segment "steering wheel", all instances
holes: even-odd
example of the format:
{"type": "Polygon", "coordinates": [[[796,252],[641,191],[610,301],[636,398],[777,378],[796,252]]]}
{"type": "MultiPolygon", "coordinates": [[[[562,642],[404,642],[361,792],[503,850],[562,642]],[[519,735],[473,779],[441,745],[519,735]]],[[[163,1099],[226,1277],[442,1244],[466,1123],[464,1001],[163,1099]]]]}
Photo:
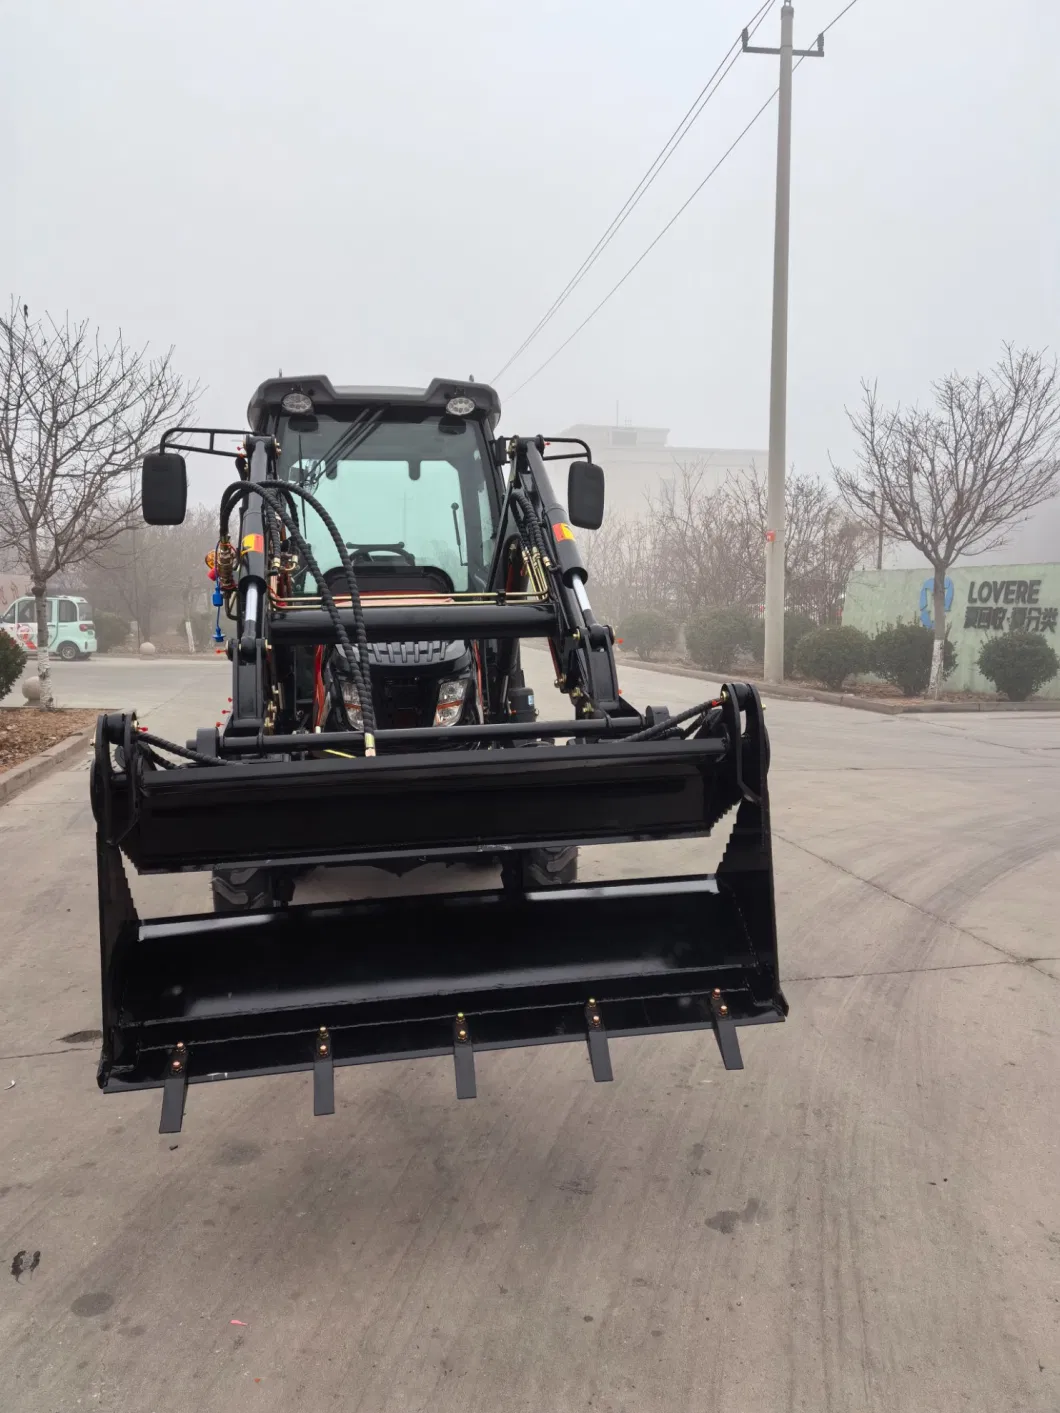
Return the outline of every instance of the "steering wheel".
{"type": "Polygon", "coordinates": [[[351,558],[356,562],[359,558],[362,562],[386,564],[388,559],[374,559],[373,555],[378,554],[387,556],[391,562],[393,560],[413,566],[417,565],[415,556],[404,548],[404,542],[393,544],[375,544],[371,543],[357,544],[346,541],[346,548],[351,551],[351,558]]]}

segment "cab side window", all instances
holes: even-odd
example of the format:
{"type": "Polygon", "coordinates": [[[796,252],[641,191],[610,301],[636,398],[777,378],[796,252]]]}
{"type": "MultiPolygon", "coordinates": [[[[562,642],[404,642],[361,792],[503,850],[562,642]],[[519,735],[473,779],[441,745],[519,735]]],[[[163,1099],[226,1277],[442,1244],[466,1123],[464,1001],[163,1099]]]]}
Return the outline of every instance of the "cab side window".
{"type": "Polygon", "coordinates": [[[17,621],[20,623],[36,623],[36,608],[34,599],[24,599],[19,601],[17,608],[17,621]]]}
{"type": "Polygon", "coordinates": [[[58,605],[58,621],[64,623],[78,621],[78,613],[76,604],[72,600],[66,599],[60,599],[58,605]]]}
{"type": "Polygon", "coordinates": [[[17,604],[12,604],[0,618],[0,622],[12,623],[15,622],[17,604]]]}

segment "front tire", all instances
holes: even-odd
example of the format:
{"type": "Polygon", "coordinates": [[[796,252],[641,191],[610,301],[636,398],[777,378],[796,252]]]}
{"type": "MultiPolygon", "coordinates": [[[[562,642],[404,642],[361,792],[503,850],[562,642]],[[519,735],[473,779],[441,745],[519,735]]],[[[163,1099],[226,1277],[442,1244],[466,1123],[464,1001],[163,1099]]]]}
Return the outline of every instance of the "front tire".
{"type": "Polygon", "coordinates": [[[503,887],[508,891],[527,892],[571,884],[577,881],[578,855],[578,846],[572,845],[557,847],[540,847],[504,857],[501,867],[503,887]]]}
{"type": "Polygon", "coordinates": [[[217,868],[213,870],[211,880],[214,913],[224,913],[270,910],[291,901],[294,891],[294,878],[268,869],[245,867],[241,868],[217,868]]]}

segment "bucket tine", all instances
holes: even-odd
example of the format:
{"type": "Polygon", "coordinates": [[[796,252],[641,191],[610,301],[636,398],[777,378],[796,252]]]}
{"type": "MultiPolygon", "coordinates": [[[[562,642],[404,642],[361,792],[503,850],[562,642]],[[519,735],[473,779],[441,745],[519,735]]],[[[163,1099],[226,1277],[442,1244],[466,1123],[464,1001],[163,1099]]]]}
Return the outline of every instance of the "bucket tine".
{"type": "Polygon", "coordinates": [[[588,1051],[594,1082],[613,1082],[613,1073],[606,1031],[602,1021],[600,1009],[591,997],[585,1009],[588,1051]]]}
{"type": "Polygon", "coordinates": [[[163,1095],[159,1130],[159,1134],[175,1134],[181,1131],[186,1099],[187,1085],[187,1053],[183,1043],[178,1043],[169,1058],[167,1070],[163,1085],[163,1095]]]}
{"type": "Polygon", "coordinates": [[[454,1040],[453,1049],[457,1099],[473,1099],[477,1097],[477,1090],[473,1047],[468,1026],[463,1013],[459,1013],[454,1023],[454,1040]]]}
{"type": "Polygon", "coordinates": [[[744,1066],[735,1023],[729,1013],[728,1007],[722,999],[720,990],[715,989],[711,997],[710,1003],[712,1022],[724,1066],[728,1070],[742,1070],[744,1066]]]}
{"type": "Polygon", "coordinates": [[[326,1027],[321,1026],[314,1042],[314,1073],[313,1088],[315,1116],[331,1115],[335,1112],[334,1091],[334,1068],[330,1036],[326,1027]]]}

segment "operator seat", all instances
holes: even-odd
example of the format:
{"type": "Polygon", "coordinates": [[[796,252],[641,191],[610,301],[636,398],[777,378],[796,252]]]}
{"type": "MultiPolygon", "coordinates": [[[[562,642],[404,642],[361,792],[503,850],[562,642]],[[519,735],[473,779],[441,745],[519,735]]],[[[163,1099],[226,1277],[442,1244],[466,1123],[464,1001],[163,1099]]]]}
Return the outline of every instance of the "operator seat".
{"type": "MultiPolygon", "coordinates": [[[[415,594],[451,596],[455,592],[452,578],[438,566],[401,563],[358,562],[355,558],[354,567],[360,594],[415,594]]],[[[348,595],[349,590],[344,570],[340,565],[325,572],[324,579],[331,593],[337,597],[348,595]]]]}

